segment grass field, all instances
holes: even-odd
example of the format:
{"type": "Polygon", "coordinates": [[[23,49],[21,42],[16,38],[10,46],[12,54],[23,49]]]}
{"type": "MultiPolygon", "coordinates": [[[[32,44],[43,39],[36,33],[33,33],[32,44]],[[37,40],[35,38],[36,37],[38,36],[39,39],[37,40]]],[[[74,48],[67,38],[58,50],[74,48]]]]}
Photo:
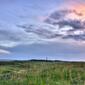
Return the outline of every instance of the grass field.
{"type": "Polygon", "coordinates": [[[1,62],[0,65],[0,85],[85,85],[85,63],[76,63],[60,62],[54,62],[38,61],[26,61],[20,62],[16,61],[18,62],[1,62]]]}

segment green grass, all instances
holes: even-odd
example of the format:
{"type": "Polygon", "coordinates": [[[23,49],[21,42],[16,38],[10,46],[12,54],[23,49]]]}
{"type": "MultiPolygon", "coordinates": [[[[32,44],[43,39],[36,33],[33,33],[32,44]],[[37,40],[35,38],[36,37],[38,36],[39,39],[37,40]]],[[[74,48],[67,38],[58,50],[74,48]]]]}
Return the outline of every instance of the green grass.
{"type": "Polygon", "coordinates": [[[46,62],[40,61],[42,62],[36,61],[31,61],[27,62],[5,62],[0,63],[0,85],[85,85],[85,63],[75,63],[59,62],[46,62]]]}

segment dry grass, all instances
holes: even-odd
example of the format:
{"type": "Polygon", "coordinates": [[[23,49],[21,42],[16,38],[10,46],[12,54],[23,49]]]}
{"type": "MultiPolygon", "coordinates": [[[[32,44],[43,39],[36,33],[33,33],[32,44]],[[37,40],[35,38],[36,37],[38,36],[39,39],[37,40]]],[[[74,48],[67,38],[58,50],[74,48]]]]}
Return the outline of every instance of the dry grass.
{"type": "Polygon", "coordinates": [[[36,61],[38,62],[33,61],[35,62],[11,62],[2,64],[1,62],[0,69],[0,85],[85,85],[85,63],[71,63],[57,62],[59,63],[55,62],[42,62],[42,61],[40,62],[36,61]]]}

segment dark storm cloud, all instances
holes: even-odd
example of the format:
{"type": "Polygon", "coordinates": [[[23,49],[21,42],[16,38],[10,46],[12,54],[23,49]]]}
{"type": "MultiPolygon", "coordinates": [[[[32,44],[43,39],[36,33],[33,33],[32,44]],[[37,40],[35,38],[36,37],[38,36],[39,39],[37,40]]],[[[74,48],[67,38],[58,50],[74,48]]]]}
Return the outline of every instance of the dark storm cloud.
{"type": "Polygon", "coordinates": [[[80,20],[74,19],[76,18],[72,19],[71,18],[69,19],[65,18],[70,14],[73,13],[78,16],[82,16],[82,13],[79,13],[75,10],[59,10],[61,11],[57,11],[53,12],[50,16],[48,16],[47,20],[46,18],[44,22],[55,25],[63,26],[66,25],[72,26],[72,27],[77,29],[80,28],[84,28],[83,22],[80,20]]]}
{"type": "Polygon", "coordinates": [[[50,18],[55,19],[61,19],[62,18],[67,14],[71,12],[70,10],[58,10],[60,11],[56,11],[49,16],[50,18]]]}
{"type": "Polygon", "coordinates": [[[83,40],[84,42],[85,38],[85,30],[84,32],[85,28],[85,20],[76,19],[74,16],[69,18],[68,19],[68,15],[73,14],[78,17],[84,16],[83,15],[83,14],[79,12],[78,12],[75,10],[61,10],[59,11],[60,10],[56,11],[51,14],[49,15],[51,16],[47,16],[49,17],[45,19],[44,22],[50,25],[52,25],[56,27],[57,26],[59,26],[59,29],[57,30],[61,30],[65,28],[66,25],[68,28],[68,30],[64,30],[65,34],[66,33],[65,37],[64,34],[61,34],[63,39],[70,39],[79,40],[83,40]],[[72,29],[69,29],[70,26],[72,29]],[[69,34],[70,33],[72,34],[69,34]]]}
{"type": "MultiPolygon", "coordinates": [[[[34,25],[24,26],[26,25],[20,26],[20,27],[24,29],[24,31],[28,33],[29,34],[30,33],[34,34],[38,36],[42,39],[56,39],[60,37],[60,38],[65,39],[72,39],[78,41],[76,40],[80,40],[84,41],[85,39],[85,32],[82,31],[85,29],[84,22],[82,22],[79,20],[63,20],[58,22],[57,22],[55,26],[58,25],[59,27],[60,28],[56,28],[54,27],[55,28],[49,27],[48,28],[45,26],[38,26],[34,25]],[[66,25],[68,29],[69,30],[61,30],[65,28],[66,25]],[[62,35],[62,32],[66,32],[64,33],[62,35]],[[69,29],[70,26],[72,29],[69,29]],[[55,31],[52,30],[55,29],[55,31]],[[56,30],[57,29],[57,32],[56,30]]],[[[54,25],[53,23],[52,25],[54,25]]]]}
{"type": "Polygon", "coordinates": [[[50,27],[47,28],[46,26],[38,26],[34,25],[31,25],[27,26],[18,26],[24,29],[26,31],[24,32],[35,34],[41,38],[42,39],[50,39],[55,38],[60,36],[62,35],[58,34],[52,30],[49,29],[50,27]]]}
{"type": "Polygon", "coordinates": [[[61,38],[65,39],[69,39],[69,38],[77,40],[85,40],[85,34],[81,35],[68,35],[61,38]]]}
{"type": "Polygon", "coordinates": [[[60,25],[58,26],[62,27],[65,26],[69,26],[73,28],[75,30],[80,29],[84,29],[85,27],[85,26],[82,21],[78,20],[64,20],[60,21],[54,24],[60,25]]]}

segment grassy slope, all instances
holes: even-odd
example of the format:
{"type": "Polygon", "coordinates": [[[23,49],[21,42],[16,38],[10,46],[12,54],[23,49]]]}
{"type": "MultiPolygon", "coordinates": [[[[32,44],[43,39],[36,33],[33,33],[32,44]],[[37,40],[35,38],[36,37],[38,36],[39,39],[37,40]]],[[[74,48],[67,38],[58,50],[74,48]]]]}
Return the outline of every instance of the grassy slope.
{"type": "Polygon", "coordinates": [[[49,62],[39,61],[41,62],[37,61],[31,61],[27,62],[8,62],[0,63],[0,85],[85,85],[85,63],[70,63],[64,62],[66,63],[62,62],[49,62]]]}

